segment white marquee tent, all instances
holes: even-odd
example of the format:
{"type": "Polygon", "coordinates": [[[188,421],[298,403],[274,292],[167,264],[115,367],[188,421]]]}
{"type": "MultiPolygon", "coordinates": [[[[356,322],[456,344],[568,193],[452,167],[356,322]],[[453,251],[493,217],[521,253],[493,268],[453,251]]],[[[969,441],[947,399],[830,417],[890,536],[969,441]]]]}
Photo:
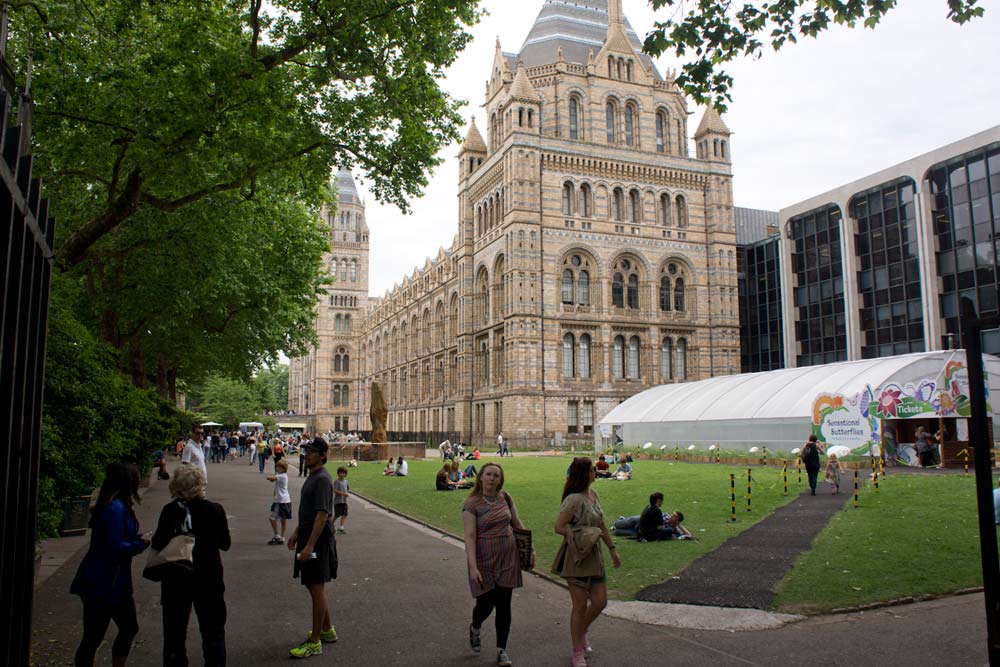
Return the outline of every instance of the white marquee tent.
{"type": "MultiPolygon", "coordinates": [[[[802,444],[811,432],[813,402],[820,393],[855,395],[867,387],[876,388],[891,383],[902,385],[940,376],[949,360],[965,361],[964,350],[939,351],[712,378],[695,382],[666,384],[641,392],[617,406],[601,420],[595,438],[600,447],[603,435],[617,434],[628,447],[649,441],[656,445],[694,445],[701,451],[718,442],[725,449],[737,449],[763,445],[774,451],[788,451],[802,444]]],[[[1000,406],[1000,358],[983,354],[988,380],[989,401],[994,411],[994,433],[1000,435],[997,425],[997,410],[1000,406]]]]}

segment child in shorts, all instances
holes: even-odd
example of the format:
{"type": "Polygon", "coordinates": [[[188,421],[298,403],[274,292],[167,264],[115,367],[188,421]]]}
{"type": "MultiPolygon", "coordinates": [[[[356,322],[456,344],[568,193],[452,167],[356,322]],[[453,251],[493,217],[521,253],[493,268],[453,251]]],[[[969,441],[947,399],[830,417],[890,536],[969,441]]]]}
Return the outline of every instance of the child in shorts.
{"type": "Polygon", "coordinates": [[[339,517],[340,525],[337,529],[337,533],[346,533],[345,525],[348,515],[348,507],[347,502],[349,491],[349,485],[347,481],[348,470],[344,467],[339,467],[337,471],[337,479],[333,481],[334,491],[334,524],[339,517]]]}
{"type": "Polygon", "coordinates": [[[270,509],[270,522],[274,535],[267,545],[280,545],[285,543],[285,537],[287,521],[292,518],[292,507],[287,474],[288,465],[286,460],[282,459],[275,462],[275,475],[265,477],[269,481],[274,482],[274,494],[270,509]],[[280,520],[280,534],[277,528],[280,520]]]}

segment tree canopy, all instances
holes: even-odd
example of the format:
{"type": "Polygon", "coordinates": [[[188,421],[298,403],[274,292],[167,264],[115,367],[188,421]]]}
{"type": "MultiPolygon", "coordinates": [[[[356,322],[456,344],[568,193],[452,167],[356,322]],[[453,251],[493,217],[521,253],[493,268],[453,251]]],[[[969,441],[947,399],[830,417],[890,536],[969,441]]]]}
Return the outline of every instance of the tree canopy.
{"type": "Polygon", "coordinates": [[[159,2],[54,0],[43,4],[13,3],[11,36],[22,62],[33,55],[32,90],[36,104],[35,152],[61,227],[57,254],[62,266],[72,267],[86,260],[97,243],[143,210],[172,213],[220,193],[236,192],[251,198],[259,189],[261,178],[277,172],[298,182],[304,200],[313,202],[335,165],[361,168],[378,199],[408,209],[407,199],[421,192],[439,149],[458,138],[459,104],[440,88],[438,79],[471,37],[464,29],[478,21],[480,13],[476,0],[284,0],[237,2],[230,0],[178,0],[159,2]]]}
{"type": "MultiPolygon", "coordinates": [[[[655,58],[671,49],[680,59],[687,59],[676,82],[683,91],[701,105],[712,104],[724,112],[733,81],[722,67],[740,56],[760,57],[769,45],[775,52],[788,43],[796,43],[800,37],[817,37],[833,24],[874,29],[885,16],[897,6],[897,0],[778,0],[745,2],[741,4],[720,0],[704,0],[694,3],[685,3],[681,0],[650,0],[654,10],[670,9],[673,15],[665,21],[658,21],[644,41],[644,51],[655,58]]],[[[978,0],[944,0],[947,19],[960,25],[985,14],[978,0]]]]}

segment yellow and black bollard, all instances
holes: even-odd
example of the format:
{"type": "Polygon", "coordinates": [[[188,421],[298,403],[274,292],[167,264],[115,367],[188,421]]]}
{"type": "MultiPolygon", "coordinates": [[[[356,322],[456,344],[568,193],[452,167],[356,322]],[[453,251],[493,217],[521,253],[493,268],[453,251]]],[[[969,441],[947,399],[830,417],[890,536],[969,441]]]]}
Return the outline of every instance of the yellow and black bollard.
{"type": "Polygon", "coordinates": [[[751,474],[751,470],[749,467],[747,470],[747,497],[746,495],[747,503],[747,512],[751,512],[751,485],[752,479],[751,474]]]}
{"type": "Polygon", "coordinates": [[[720,450],[717,444],[716,449],[716,463],[720,465],[720,450]]]}
{"type": "Polygon", "coordinates": [[[797,457],[796,461],[797,473],[797,485],[801,485],[802,482],[801,477],[801,459],[797,457]]]}
{"type": "Polygon", "coordinates": [[[767,450],[766,446],[763,446],[763,464],[766,468],[767,464],[767,450]]]}
{"type": "Polygon", "coordinates": [[[969,475],[968,450],[963,450],[964,464],[964,473],[967,478],[969,475]]]}
{"type": "Polygon", "coordinates": [[[788,493],[787,470],[787,461],[783,460],[783,471],[782,469],[783,480],[784,494],[786,497],[788,493]]]}
{"type": "Polygon", "coordinates": [[[877,470],[873,475],[874,490],[877,495],[879,492],[879,476],[877,470]]]}
{"type": "Polygon", "coordinates": [[[675,445],[675,454],[674,461],[677,462],[678,460],[678,454],[679,446],[675,445]]]}
{"type": "Polygon", "coordinates": [[[884,450],[879,457],[879,471],[880,477],[885,478],[885,465],[884,450]]]}
{"type": "Polygon", "coordinates": [[[858,477],[858,470],[856,467],[854,470],[854,506],[856,509],[859,505],[858,498],[858,490],[859,486],[858,477]]]}
{"type": "Polygon", "coordinates": [[[731,519],[734,523],[736,521],[736,517],[735,486],[735,474],[730,473],[731,491],[731,519]]]}

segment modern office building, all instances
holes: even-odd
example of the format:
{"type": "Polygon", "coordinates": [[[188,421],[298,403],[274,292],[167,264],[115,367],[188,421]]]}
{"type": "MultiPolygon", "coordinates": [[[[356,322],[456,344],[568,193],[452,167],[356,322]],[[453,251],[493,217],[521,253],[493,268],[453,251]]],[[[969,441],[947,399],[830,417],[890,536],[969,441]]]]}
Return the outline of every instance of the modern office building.
{"type": "Polygon", "coordinates": [[[743,373],[772,370],[784,367],[784,352],[781,304],[781,279],[779,267],[779,212],[735,207],[737,254],[737,271],[740,323],[740,368],[743,373]]]}
{"type": "MultiPolygon", "coordinates": [[[[1000,241],[1000,125],[780,210],[780,262],[785,365],[790,367],[962,347],[959,298],[970,297],[981,315],[996,315],[998,308],[998,245],[1000,241]]],[[[984,352],[1000,355],[1000,331],[984,332],[984,352]]]]}

